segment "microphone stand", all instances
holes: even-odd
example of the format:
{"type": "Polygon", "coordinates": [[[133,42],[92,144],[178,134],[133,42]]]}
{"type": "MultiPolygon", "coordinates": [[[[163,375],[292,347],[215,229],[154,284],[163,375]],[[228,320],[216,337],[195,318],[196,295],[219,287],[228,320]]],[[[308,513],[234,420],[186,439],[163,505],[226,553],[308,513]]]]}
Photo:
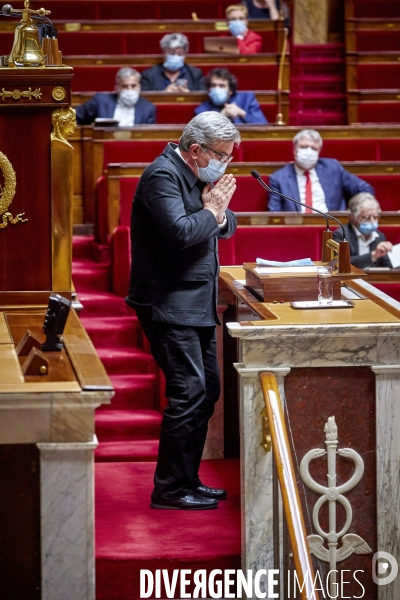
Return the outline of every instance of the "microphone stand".
{"type": "Polygon", "coordinates": [[[260,175],[256,170],[252,170],[251,174],[267,191],[278,195],[295,203],[310,209],[320,214],[325,218],[326,224],[326,229],[323,233],[322,249],[321,256],[321,262],[329,262],[331,259],[331,251],[327,244],[328,240],[332,240],[332,233],[329,228],[329,223],[328,218],[332,219],[338,223],[342,229],[343,236],[343,240],[339,242],[338,255],[338,273],[351,273],[350,250],[349,242],[346,239],[345,231],[343,225],[339,220],[328,213],[325,213],[313,207],[281,193],[269,187],[262,179],[260,175]]]}

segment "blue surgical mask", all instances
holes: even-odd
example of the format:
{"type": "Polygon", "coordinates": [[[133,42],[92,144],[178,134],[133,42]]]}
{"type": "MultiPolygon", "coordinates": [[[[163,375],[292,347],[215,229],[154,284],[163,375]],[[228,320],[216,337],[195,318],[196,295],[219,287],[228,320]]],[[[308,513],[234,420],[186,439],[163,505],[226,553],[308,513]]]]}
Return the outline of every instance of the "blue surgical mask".
{"type": "Polygon", "coordinates": [[[244,21],[240,20],[230,20],[228,24],[229,29],[231,34],[236,37],[236,36],[244,34],[247,28],[246,24],[244,21]]]}
{"type": "MultiPolygon", "coordinates": [[[[224,174],[226,170],[228,163],[222,163],[215,159],[210,158],[209,163],[206,167],[199,167],[197,164],[198,173],[198,177],[202,182],[212,183],[220,179],[224,174]]],[[[203,149],[201,150],[208,156],[203,149]]]]}
{"type": "Polygon", "coordinates": [[[212,103],[217,106],[221,106],[227,102],[228,98],[228,91],[225,89],[218,87],[214,87],[209,90],[208,95],[212,103]]]}
{"type": "Polygon", "coordinates": [[[358,226],[359,231],[364,235],[368,236],[378,229],[378,221],[375,221],[371,222],[360,222],[358,226]]]}
{"type": "Polygon", "coordinates": [[[163,67],[168,70],[171,71],[177,71],[181,69],[184,65],[184,57],[176,54],[168,54],[164,63],[163,62],[163,67]]]}

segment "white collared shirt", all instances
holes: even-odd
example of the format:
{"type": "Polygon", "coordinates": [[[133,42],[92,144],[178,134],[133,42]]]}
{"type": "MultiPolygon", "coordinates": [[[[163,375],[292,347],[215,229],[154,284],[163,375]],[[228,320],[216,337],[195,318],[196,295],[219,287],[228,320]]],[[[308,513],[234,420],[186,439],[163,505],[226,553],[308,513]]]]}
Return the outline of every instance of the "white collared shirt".
{"type": "MultiPolygon", "coordinates": [[[[221,224],[217,223],[219,228],[222,229],[226,226],[227,222],[227,218],[225,213],[224,215],[224,219],[222,223],[221,224]]],[[[175,151],[185,163],[186,164],[188,164],[184,160],[180,151],[179,147],[178,145],[175,149],[175,151]]]]}
{"type": "Polygon", "coordinates": [[[134,125],[135,113],[135,106],[127,107],[117,102],[113,117],[114,119],[119,121],[118,126],[121,127],[130,127],[134,125]]]}
{"type": "Polygon", "coordinates": [[[368,239],[356,228],[352,222],[351,225],[357,237],[358,247],[358,252],[359,256],[371,253],[370,245],[379,237],[378,231],[373,231],[368,238],[368,239]]]}
{"type": "MultiPolygon", "coordinates": [[[[326,204],[325,195],[317,174],[315,168],[309,169],[312,191],[312,206],[318,210],[324,212],[328,212],[328,208],[326,204]]],[[[306,181],[305,170],[302,169],[295,164],[294,164],[299,192],[301,202],[306,203],[306,181]]],[[[301,206],[301,212],[306,212],[306,208],[301,206]]]]}

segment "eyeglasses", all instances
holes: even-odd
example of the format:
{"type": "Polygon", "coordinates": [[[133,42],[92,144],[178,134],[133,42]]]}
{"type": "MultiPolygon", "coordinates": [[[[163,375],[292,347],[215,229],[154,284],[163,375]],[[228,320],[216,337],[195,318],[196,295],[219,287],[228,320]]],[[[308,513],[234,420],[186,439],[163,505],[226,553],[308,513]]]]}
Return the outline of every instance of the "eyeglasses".
{"type": "Polygon", "coordinates": [[[376,214],[374,215],[368,215],[360,217],[358,219],[359,222],[367,222],[379,220],[380,214],[376,214]]]}
{"type": "Polygon", "coordinates": [[[204,148],[212,152],[218,157],[218,161],[221,163],[225,164],[231,162],[234,157],[233,155],[227,155],[223,153],[216,151],[213,149],[206,146],[202,147],[203,146],[200,146],[203,151],[206,155],[211,161],[211,159],[205,151],[204,148]]]}

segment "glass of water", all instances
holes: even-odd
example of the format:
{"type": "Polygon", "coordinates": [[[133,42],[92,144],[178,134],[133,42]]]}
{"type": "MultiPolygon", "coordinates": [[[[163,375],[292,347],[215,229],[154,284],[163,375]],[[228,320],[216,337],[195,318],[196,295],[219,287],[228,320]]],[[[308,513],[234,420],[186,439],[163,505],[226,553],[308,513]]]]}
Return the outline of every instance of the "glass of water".
{"type": "Polygon", "coordinates": [[[333,286],[332,271],[332,267],[328,266],[317,267],[318,295],[318,300],[320,305],[327,305],[332,304],[333,296],[333,286]]]}

